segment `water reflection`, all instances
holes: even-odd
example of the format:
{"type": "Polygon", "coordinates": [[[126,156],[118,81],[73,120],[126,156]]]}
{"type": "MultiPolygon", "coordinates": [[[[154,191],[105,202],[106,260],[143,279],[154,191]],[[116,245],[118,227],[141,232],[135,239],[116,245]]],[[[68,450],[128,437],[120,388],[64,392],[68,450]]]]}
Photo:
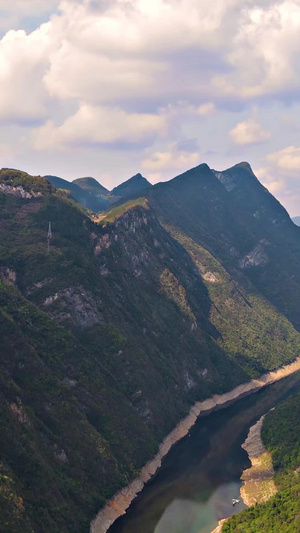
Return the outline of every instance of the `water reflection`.
{"type": "Polygon", "coordinates": [[[240,478],[242,471],[250,466],[248,456],[241,446],[247,435],[249,427],[280,400],[299,388],[300,372],[257,393],[247,397],[226,408],[199,419],[191,430],[189,435],[175,445],[163,461],[161,469],[148,483],[129,508],[126,514],[118,519],[109,529],[109,533],[210,533],[216,526],[218,521],[244,508],[242,503],[232,507],[232,498],[239,498],[240,478]]]}
{"type": "Polygon", "coordinates": [[[240,482],[230,482],[220,485],[205,503],[182,499],[175,499],[166,509],[159,522],[155,528],[154,533],[180,533],[184,532],[191,533],[210,533],[212,528],[212,523],[218,522],[221,518],[229,516],[234,512],[245,508],[244,504],[240,503],[234,510],[231,502],[232,498],[239,498],[240,482]]]}

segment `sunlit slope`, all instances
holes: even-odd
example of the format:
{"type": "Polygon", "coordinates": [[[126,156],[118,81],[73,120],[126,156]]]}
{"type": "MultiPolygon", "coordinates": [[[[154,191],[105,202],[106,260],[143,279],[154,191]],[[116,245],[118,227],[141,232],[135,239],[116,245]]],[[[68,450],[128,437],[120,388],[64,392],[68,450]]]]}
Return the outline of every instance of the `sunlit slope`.
{"type": "Polygon", "coordinates": [[[206,165],[201,165],[175,178],[169,182],[156,185],[147,192],[147,198],[161,221],[185,234],[207,250],[234,276],[239,273],[248,278],[260,292],[299,328],[300,324],[300,309],[298,304],[300,297],[300,230],[293,223],[285,210],[280,204],[257,180],[248,164],[243,163],[221,173],[213,171],[206,165]]]}

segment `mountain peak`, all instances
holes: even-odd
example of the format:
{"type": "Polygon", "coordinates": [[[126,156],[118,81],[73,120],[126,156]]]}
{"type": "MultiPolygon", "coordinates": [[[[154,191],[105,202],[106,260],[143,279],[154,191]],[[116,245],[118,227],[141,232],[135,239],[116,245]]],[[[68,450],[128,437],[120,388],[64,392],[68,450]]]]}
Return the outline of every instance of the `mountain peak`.
{"type": "Polygon", "coordinates": [[[114,188],[111,192],[113,196],[119,196],[124,198],[133,195],[138,192],[147,188],[153,187],[151,183],[139,173],[136,174],[121,184],[114,188]]]}
{"type": "Polygon", "coordinates": [[[253,172],[252,168],[248,162],[241,162],[223,171],[219,171],[213,170],[213,172],[218,179],[223,185],[226,189],[229,192],[239,186],[243,186],[247,183],[256,183],[260,188],[261,185],[253,172]]]}
{"type": "Polygon", "coordinates": [[[103,186],[99,183],[99,181],[92,177],[81,177],[83,178],[78,178],[72,181],[82,189],[86,190],[93,193],[97,195],[102,194],[108,193],[108,190],[103,186]]]}
{"type": "Polygon", "coordinates": [[[222,172],[214,171],[216,176],[228,192],[236,198],[240,204],[244,206],[244,209],[251,213],[254,217],[272,220],[272,223],[278,225],[282,223],[289,223],[289,217],[283,206],[269,192],[260,182],[255,175],[249,163],[245,162],[241,162],[222,172]]]}
{"type": "MultiPolygon", "coordinates": [[[[88,187],[81,187],[76,181],[70,182],[64,179],[57,176],[50,175],[46,175],[45,178],[56,188],[65,190],[70,191],[73,198],[84,207],[93,211],[98,212],[107,208],[109,204],[107,200],[101,196],[101,185],[99,184],[100,189],[97,188],[97,194],[88,187]]],[[[104,192],[107,190],[103,188],[104,192]]],[[[87,179],[93,179],[92,177],[87,179]]]]}
{"type": "Polygon", "coordinates": [[[243,161],[243,162],[238,163],[232,167],[226,170],[230,171],[234,169],[243,169],[248,171],[254,174],[251,165],[247,162],[243,161]]]}

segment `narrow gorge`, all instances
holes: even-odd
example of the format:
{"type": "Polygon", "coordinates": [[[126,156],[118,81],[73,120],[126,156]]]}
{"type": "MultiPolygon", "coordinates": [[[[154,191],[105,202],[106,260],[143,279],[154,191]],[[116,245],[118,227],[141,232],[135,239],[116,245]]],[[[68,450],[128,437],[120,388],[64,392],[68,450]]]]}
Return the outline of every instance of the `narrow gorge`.
{"type": "MultiPolygon", "coordinates": [[[[160,467],[163,459],[175,443],[188,434],[189,431],[199,417],[204,416],[216,410],[224,408],[247,395],[252,394],[264,387],[282,379],[300,370],[300,355],[296,361],[284,367],[272,372],[265,374],[258,379],[254,379],[247,383],[238,386],[230,392],[215,396],[202,402],[196,402],[191,409],[189,415],[178,423],[175,429],[168,435],[160,445],[158,454],[142,468],[140,475],[130,485],[123,489],[112,498],[104,509],[100,511],[95,520],[92,521],[90,531],[92,533],[106,533],[117,518],[125,513],[131,503],[147,482],[157,471],[160,467]]],[[[265,452],[260,438],[260,434],[263,418],[262,416],[259,421],[250,430],[250,434],[242,447],[246,450],[251,460],[258,456],[262,456],[265,452]],[[256,447],[254,448],[254,439],[256,442],[256,447]]],[[[249,498],[248,493],[249,488],[248,484],[253,482],[252,472],[247,476],[242,478],[246,486],[241,489],[241,494],[244,501],[247,506],[253,505],[255,502],[260,503],[267,500],[275,491],[274,487],[269,487],[268,498],[265,494],[265,487],[255,487],[253,497],[249,498]],[[263,496],[260,492],[264,492],[263,496]]]]}

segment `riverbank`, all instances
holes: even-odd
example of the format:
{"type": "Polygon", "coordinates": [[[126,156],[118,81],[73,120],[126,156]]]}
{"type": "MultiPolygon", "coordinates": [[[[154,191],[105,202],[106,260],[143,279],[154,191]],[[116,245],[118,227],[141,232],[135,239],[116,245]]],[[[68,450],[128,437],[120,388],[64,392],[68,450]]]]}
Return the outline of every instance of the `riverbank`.
{"type": "Polygon", "coordinates": [[[228,521],[229,518],[224,518],[219,521],[218,526],[210,533],[221,533],[222,531],[223,526],[226,521],[228,521]]]}
{"type": "Polygon", "coordinates": [[[268,501],[277,491],[277,489],[273,479],[274,473],[271,455],[266,449],[261,438],[261,431],[265,415],[263,415],[254,426],[250,428],[247,438],[242,446],[242,447],[248,454],[251,463],[251,467],[243,472],[241,479],[244,483],[240,491],[244,503],[249,507],[258,503],[262,503],[268,501]]]}
{"type": "Polygon", "coordinates": [[[196,421],[199,416],[208,414],[214,410],[226,407],[231,403],[266,386],[292,374],[300,369],[300,357],[293,363],[281,368],[276,371],[270,372],[256,379],[238,386],[229,392],[220,395],[216,395],[202,402],[197,402],[191,409],[187,417],[179,422],[175,429],[166,437],[160,446],[157,455],[143,467],[140,476],[129,485],[116,494],[100,512],[91,524],[91,533],[106,533],[109,528],[118,517],[125,513],[131,502],[142,489],[144,485],[158,469],[161,465],[162,458],[167,454],[173,444],[185,436],[196,421]]]}

